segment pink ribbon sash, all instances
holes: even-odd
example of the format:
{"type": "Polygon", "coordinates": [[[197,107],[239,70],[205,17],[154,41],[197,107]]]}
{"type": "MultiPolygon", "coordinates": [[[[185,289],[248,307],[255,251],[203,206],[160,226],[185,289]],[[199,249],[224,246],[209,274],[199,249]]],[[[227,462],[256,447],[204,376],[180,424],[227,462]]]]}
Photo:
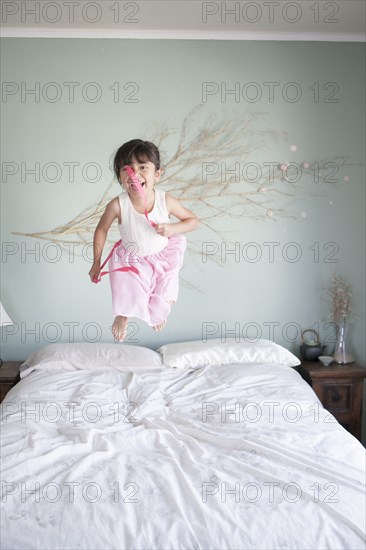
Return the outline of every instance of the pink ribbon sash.
{"type": "MultiPolygon", "coordinates": [[[[137,269],[138,268],[136,268],[132,266],[127,266],[129,267],[124,267],[113,269],[115,270],[107,271],[101,271],[99,275],[99,278],[95,278],[91,281],[94,283],[99,283],[101,280],[102,276],[103,276],[110,273],[120,271],[120,272],[127,271],[131,271],[137,274],[139,273],[137,269]]],[[[115,243],[112,249],[105,260],[101,266],[101,270],[102,270],[109,260],[114,252],[114,251],[122,242],[122,240],[119,240],[119,241],[115,243]]]]}

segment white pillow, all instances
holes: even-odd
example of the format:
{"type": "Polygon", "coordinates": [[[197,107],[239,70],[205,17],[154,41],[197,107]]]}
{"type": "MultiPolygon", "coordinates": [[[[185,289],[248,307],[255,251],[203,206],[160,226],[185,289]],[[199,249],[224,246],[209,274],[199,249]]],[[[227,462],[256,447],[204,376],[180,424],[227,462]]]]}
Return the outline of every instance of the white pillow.
{"type": "Polygon", "coordinates": [[[30,355],[20,368],[22,378],[34,370],[68,370],[112,368],[156,368],[161,369],[163,366],[161,357],[157,352],[145,347],[122,344],[92,343],[60,343],[58,344],[51,344],[44,347],[30,355]]]}
{"type": "Polygon", "coordinates": [[[161,346],[157,351],[161,354],[163,363],[165,367],[187,368],[197,368],[209,365],[220,365],[254,363],[260,363],[273,364],[285,366],[295,366],[300,364],[300,360],[288,350],[281,346],[271,341],[263,339],[257,340],[244,340],[237,342],[233,339],[227,339],[225,343],[220,339],[211,339],[206,342],[196,341],[169,344],[161,346]]]}

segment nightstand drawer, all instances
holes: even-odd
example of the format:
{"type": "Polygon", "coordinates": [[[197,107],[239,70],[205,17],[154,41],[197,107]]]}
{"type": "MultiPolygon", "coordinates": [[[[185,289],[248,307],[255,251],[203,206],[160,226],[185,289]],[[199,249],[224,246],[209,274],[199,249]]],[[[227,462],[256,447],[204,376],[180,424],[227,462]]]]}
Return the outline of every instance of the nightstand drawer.
{"type": "Polygon", "coordinates": [[[0,386],[0,403],[1,403],[9,391],[14,385],[13,383],[1,383],[0,386]]]}
{"type": "Polygon", "coordinates": [[[21,361],[5,361],[0,368],[0,402],[4,399],[6,395],[10,390],[20,379],[19,368],[22,363],[21,361]]]}
{"type": "Polygon", "coordinates": [[[337,384],[325,383],[322,388],[322,393],[323,397],[321,401],[326,409],[327,409],[331,412],[350,412],[352,408],[352,391],[353,385],[352,383],[337,384]]]}

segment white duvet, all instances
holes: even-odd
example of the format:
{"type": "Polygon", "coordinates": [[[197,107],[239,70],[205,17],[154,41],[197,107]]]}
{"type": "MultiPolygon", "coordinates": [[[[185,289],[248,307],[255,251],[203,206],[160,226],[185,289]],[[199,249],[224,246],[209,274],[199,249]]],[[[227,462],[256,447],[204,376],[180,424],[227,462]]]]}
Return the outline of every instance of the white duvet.
{"type": "Polygon", "coordinates": [[[36,370],[19,382],[8,394],[2,405],[2,468],[1,547],[5,549],[170,549],[361,549],[365,548],[365,452],[360,443],[343,429],[321,405],[312,390],[292,368],[263,364],[205,367],[194,371],[171,369],[142,369],[131,372],[111,369],[70,371],[36,370]]]}

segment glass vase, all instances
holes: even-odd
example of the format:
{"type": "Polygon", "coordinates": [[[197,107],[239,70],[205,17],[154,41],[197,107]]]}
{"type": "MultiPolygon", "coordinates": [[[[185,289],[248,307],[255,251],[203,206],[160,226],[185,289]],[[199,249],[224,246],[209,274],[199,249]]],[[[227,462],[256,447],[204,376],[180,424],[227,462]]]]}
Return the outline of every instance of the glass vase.
{"type": "Polygon", "coordinates": [[[337,337],[334,354],[334,361],[339,364],[344,364],[353,363],[354,359],[352,354],[349,348],[349,334],[350,324],[346,316],[337,324],[337,328],[336,335],[337,337]]]}

